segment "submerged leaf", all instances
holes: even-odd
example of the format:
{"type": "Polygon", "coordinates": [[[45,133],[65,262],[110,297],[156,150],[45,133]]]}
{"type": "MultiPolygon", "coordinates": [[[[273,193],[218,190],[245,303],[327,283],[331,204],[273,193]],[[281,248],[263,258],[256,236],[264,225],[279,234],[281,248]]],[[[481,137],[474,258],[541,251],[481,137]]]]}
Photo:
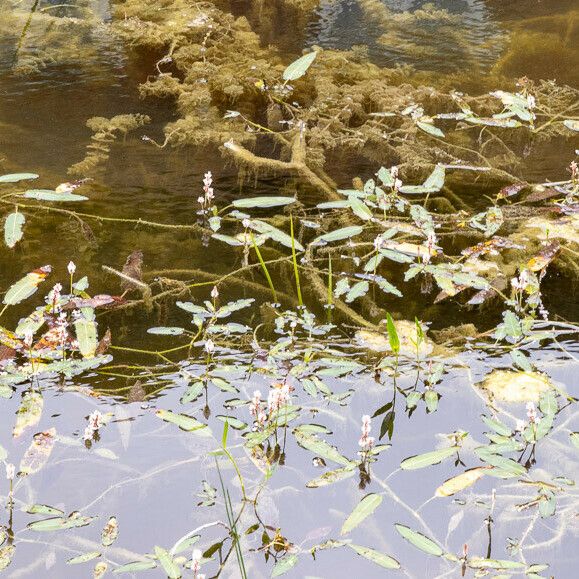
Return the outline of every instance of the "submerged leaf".
{"type": "Polygon", "coordinates": [[[286,67],[283,73],[283,79],[286,81],[293,81],[302,77],[317,57],[317,51],[313,51],[306,54],[296,60],[286,67]]]}
{"type": "Polygon", "coordinates": [[[288,554],[282,558],[277,561],[272,570],[271,578],[278,577],[285,574],[294,567],[298,562],[298,556],[295,554],[288,554]]]}
{"type": "Polygon", "coordinates": [[[52,428],[47,431],[35,434],[32,442],[21,460],[19,468],[20,474],[25,475],[30,475],[39,472],[49,459],[53,449],[55,441],[56,429],[52,428]]]}
{"type": "Polygon", "coordinates": [[[13,432],[13,438],[19,438],[26,428],[36,425],[39,421],[42,414],[43,406],[43,399],[42,394],[38,391],[28,390],[23,395],[21,403],[16,415],[16,420],[13,432]]]}

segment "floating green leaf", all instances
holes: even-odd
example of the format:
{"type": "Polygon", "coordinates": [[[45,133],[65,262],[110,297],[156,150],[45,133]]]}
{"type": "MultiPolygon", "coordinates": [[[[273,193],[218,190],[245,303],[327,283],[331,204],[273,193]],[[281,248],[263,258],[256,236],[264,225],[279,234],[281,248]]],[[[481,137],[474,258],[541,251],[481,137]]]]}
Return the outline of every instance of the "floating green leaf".
{"type": "Polygon", "coordinates": [[[347,546],[363,557],[384,568],[389,569],[400,569],[400,563],[393,558],[387,555],[370,548],[354,544],[348,544],[347,546]]]}
{"type": "Polygon", "coordinates": [[[137,561],[133,562],[120,566],[113,570],[113,574],[132,573],[140,571],[148,570],[153,569],[157,567],[155,561],[150,560],[148,561],[137,561]]]}
{"type": "Polygon", "coordinates": [[[373,493],[371,493],[362,498],[358,504],[347,518],[342,527],[341,532],[342,535],[348,533],[360,524],[378,508],[383,500],[383,496],[373,493]]]}
{"type": "Polygon", "coordinates": [[[88,198],[84,196],[67,192],[59,193],[53,190],[47,190],[42,189],[38,190],[29,190],[23,193],[23,197],[42,201],[61,202],[76,202],[88,200],[88,198]]]}
{"type": "Polygon", "coordinates": [[[98,342],[96,324],[94,320],[82,317],[74,321],[74,326],[80,352],[84,358],[93,358],[96,352],[98,342]]]}
{"type": "Polygon", "coordinates": [[[154,549],[155,554],[161,565],[167,574],[168,579],[178,579],[182,576],[181,571],[179,567],[174,561],[170,554],[164,549],[158,546],[155,546],[154,549]]]}
{"type": "Polygon", "coordinates": [[[206,437],[212,436],[211,431],[207,425],[200,422],[194,418],[184,414],[179,414],[166,410],[160,409],[156,411],[156,415],[163,420],[176,425],[181,429],[188,432],[194,432],[199,435],[206,437]]]}
{"type": "Polygon", "coordinates": [[[399,534],[420,550],[428,554],[436,556],[442,556],[444,552],[441,547],[432,540],[421,533],[417,532],[402,524],[395,524],[395,527],[399,534]]]}
{"type": "Polygon", "coordinates": [[[355,468],[354,464],[349,466],[343,467],[327,472],[316,478],[306,483],[306,488],[320,488],[351,477],[355,474],[355,468]]]}
{"type": "Polygon", "coordinates": [[[32,173],[16,173],[14,174],[8,174],[0,176],[0,183],[13,183],[18,182],[24,180],[29,180],[38,179],[39,175],[32,173]]]}
{"type": "Polygon", "coordinates": [[[458,447],[453,446],[410,457],[405,459],[401,462],[400,467],[405,470],[412,470],[427,467],[438,463],[456,454],[458,447]]]}
{"type": "Polygon", "coordinates": [[[23,227],[26,220],[24,214],[16,211],[7,216],[4,226],[4,236],[6,245],[10,248],[12,248],[23,238],[23,227]]]}
{"type": "Polygon", "coordinates": [[[181,335],[186,331],[180,327],[155,327],[147,329],[147,333],[151,334],[160,335],[181,335]]]}
{"type": "Polygon", "coordinates": [[[294,567],[298,562],[298,556],[295,554],[288,554],[276,562],[272,570],[271,578],[278,577],[285,574],[294,567]]]}
{"type": "Polygon", "coordinates": [[[304,448],[323,458],[344,466],[350,465],[352,463],[347,458],[340,454],[336,448],[325,441],[312,434],[302,432],[298,430],[294,430],[294,435],[298,444],[304,448]]]}
{"type": "Polygon", "coordinates": [[[295,197],[272,196],[264,196],[262,197],[257,197],[237,199],[232,202],[232,205],[238,208],[268,208],[288,205],[296,201],[295,197]]]}
{"type": "Polygon", "coordinates": [[[360,234],[363,230],[363,226],[348,226],[319,236],[313,240],[312,244],[316,244],[332,242],[350,238],[360,234]]]}
{"type": "Polygon", "coordinates": [[[7,305],[16,305],[34,294],[37,290],[38,286],[47,276],[51,270],[50,266],[44,266],[36,270],[27,274],[27,275],[11,286],[4,296],[3,303],[7,305]]]}
{"type": "Polygon", "coordinates": [[[69,559],[65,562],[70,565],[81,564],[93,560],[101,556],[101,553],[98,551],[93,551],[69,559]]]}

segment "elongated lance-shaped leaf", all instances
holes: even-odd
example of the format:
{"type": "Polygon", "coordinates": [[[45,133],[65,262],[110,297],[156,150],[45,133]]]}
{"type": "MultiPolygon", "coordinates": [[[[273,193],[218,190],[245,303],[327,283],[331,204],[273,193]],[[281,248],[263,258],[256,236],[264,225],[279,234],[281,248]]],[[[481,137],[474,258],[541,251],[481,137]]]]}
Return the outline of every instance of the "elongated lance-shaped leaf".
{"type": "Polygon", "coordinates": [[[455,446],[445,448],[418,455],[413,456],[405,459],[401,462],[400,467],[405,470],[411,470],[418,469],[437,464],[446,459],[456,454],[459,447],[455,446]]]}
{"type": "Polygon", "coordinates": [[[304,55],[293,62],[284,70],[283,77],[284,81],[294,81],[302,77],[317,57],[317,52],[313,51],[304,55]]]}
{"type": "Polygon", "coordinates": [[[237,199],[232,202],[232,206],[239,208],[268,208],[287,205],[295,202],[297,200],[293,197],[271,196],[265,196],[261,197],[257,197],[237,199]]]}
{"type": "Polygon", "coordinates": [[[47,265],[27,274],[27,275],[11,286],[4,296],[3,303],[7,305],[16,305],[34,294],[37,290],[39,284],[46,279],[47,275],[51,272],[51,266],[47,265]]]}
{"type": "Polygon", "coordinates": [[[421,533],[417,532],[402,524],[396,524],[395,527],[399,534],[420,550],[428,554],[436,556],[441,556],[445,553],[442,548],[432,540],[421,533]]]}
{"type": "Polygon", "coordinates": [[[298,562],[298,556],[295,554],[289,554],[278,560],[274,566],[272,572],[271,577],[278,577],[283,575],[292,569],[298,562]]]}
{"type": "Polygon", "coordinates": [[[156,556],[167,575],[168,579],[180,579],[182,575],[181,570],[177,564],[174,561],[170,554],[164,549],[158,546],[154,546],[154,551],[156,556]]]}
{"type": "Polygon", "coordinates": [[[378,508],[382,502],[384,496],[373,493],[371,493],[362,498],[358,504],[347,518],[342,527],[341,532],[342,535],[348,533],[359,525],[378,508]]]}
{"type": "Polygon", "coordinates": [[[188,432],[194,432],[199,435],[207,437],[212,436],[211,431],[207,425],[200,422],[194,418],[183,414],[174,413],[167,410],[160,409],[156,411],[156,415],[163,420],[179,426],[179,428],[188,432]]]}
{"type": "Polygon", "coordinates": [[[7,216],[4,226],[4,231],[5,243],[9,248],[13,248],[23,237],[23,227],[26,220],[24,214],[16,211],[7,216]]]}
{"type": "Polygon", "coordinates": [[[363,557],[384,568],[389,569],[400,569],[400,563],[395,559],[387,555],[368,547],[354,544],[348,544],[347,546],[363,557]]]}
{"type": "Polygon", "coordinates": [[[32,173],[16,173],[12,174],[0,175],[0,183],[13,183],[18,182],[24,180],[29,180],[38,179],[39,175],[32,173]]]}
{"type": "Polygon", "coordinates": [[[391,316],[390,313],[387,313],[387,329],[390,347],[394,354],[398,354],[400,350],[400,342],[396,328],[391,316]]]}

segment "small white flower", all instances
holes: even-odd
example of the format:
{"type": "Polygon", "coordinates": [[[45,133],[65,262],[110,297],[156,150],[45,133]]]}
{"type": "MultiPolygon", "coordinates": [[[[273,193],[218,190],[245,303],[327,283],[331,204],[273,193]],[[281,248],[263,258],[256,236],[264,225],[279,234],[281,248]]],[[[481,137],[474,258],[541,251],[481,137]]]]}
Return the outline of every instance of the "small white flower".
{"type": "Polygon", "coordinates": [[[71,260],[68,264],[67,268],[69,273],[71,276],[74,275],[74,274],[76,270],[76,266],[74,262],[72,261],[71,260]]]}
{"type": "Polygon", "coordinates": [[[194,578],[196,579],[200,579],[201,576],[199,575],[200,565],[201,567],[200,562],[202,558],[202,553],[199,549],[195,549],[193,552],[192,557],[192,570],[194,574],[194,578]]]}
{"type": "Polygon", "coordinates": [[[103,426],[104,422],[101,412],[97,409],[90,414],[88,418],[88,422],[93,430],[97,430],[103,426]]]}
{"type": "Polygon", "coordinates": [[[211,294],[212,299],[216,300],[219,296],[219,292],[217,288],[217,286],[214,286],[212,290],[210,296],[211,294]]]}
{"type": "Polygon", "coordinates": [[[33,340],[33,334],[32,330],[28,329],[24,332],[23,340],[26,347],[30,348],[32,344],[33,340]]]}
{"type": "Polygon", "coordinates": [[[533,402],[529,401],[526,405],[527,415],[528,419],[531,424],[538,422],[535,404],[533,402]]]}
{"type": "Polygon", "coordinates": [[[248,229],[250,227],[251,223],[249,219],[245,218],[244,220],[243,218],[242,224],[245,229],[248,229]]]}
{"type": "Polygon", "coordinates": [[[205,349],[208,354],[212,354],[213,353],[215,349],[215,345],[213,341],[210,339],[208,339],[205,344],[205,349]]]}
{"type": "Polygon", "coordinates": [[[7,463],[5,469],[6,467],[6,477],[8,480],[12,480],[15,478],[15,474],[16,468],[15,470],[15,465],[11,463],[7,463]]]}
{"type": "Polygon", "coordinates": [[[92,441],[94,433],[94,431],[90,425],[87,425],[84,431],[83,438],[84,441],[92,441]]]}

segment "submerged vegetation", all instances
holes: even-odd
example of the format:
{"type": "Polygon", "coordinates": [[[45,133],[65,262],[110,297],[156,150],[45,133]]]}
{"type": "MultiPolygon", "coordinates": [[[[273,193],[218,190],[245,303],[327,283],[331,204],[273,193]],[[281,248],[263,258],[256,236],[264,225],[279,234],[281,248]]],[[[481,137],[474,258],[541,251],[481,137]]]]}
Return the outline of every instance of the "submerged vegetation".
{"type": "MultiPolygon", "coordinates": [[[[270,7],[254,1],[245,18],[226,5],[182,0],[112,2],[108,19],[90,4],[32,7],[18,44],[12,69],[26,75],[79,56],[88,35],[118,46],[148,69],[138,89],[145,102],[169,102],[174,115],[162,128],[149,109],[87,119],[92,134],[85,159],[69,164],[74,180],[48,188],[29,188],[37,173],[8,173],[0,177],[6,251],[17,261],[46,219],[75,224],[75,243],[95,246],[115,229],[172,235],[176,260],[158,271],[146,265],[161,243],[132,247],[123,266],[117,250],[93,266],[98,290],[89,293],[89,281],[70,258],[66,271],[46,265],[6,282],[0,317],[0,397],[17,404],[12,439],[30,438],[27,448],[2,443],[0,457],[6,466],[6,516],[0,532],[0,569],[17,567],[21,550],[34,574],[40,549],[49,544],[57,565],[91,565],[94,577],[155,569],[170,578],[311,576],[319,572],[339,577],[338,564],[376,574],[386,569],[417,576],[443,576],[544,577],[571,569],[550,557],[550,549],[576,531],[579,425],[570,369],[577,361],[576,291],[579,244],[579,90],[558,81],[504,76],[516,57],[504,52],[475,95],[458,91],[459,75],[376,65],[365,47],[309,49],[293,60],[265,41],[276,14],[304,23],[317,8],[317,2],[283,0],[270,7]],[[236,167],[243,194],[224,195],[219,175],[205,171],[177,221],[132,213],[98,211],[94,205],[116,156],[128,146],[161,155],[183,155],[188,148],[208,148],[236,167]],[[63,495],[35,483],[45,472],[66,474],[74,462],[98,466],[76,474],[88,494],[63,495]],[[142,502],[121,489],[142,485],[148,510],[160,519],[130,538],[131,523],[116,495],[134,506],[142,502]],[[134,423],[152,461],[121,459],[134,423]],[[27,30],[47,23],[52,36],[34,58],[26,51],[27,30]],[[72,425],[65,410],[73,397],[82,399],[84,419],[72,425]],[[65,52],[58,45],[75,22],[80,27],[65,52]],[[113,425],[119,428],[121,445],[111,449],[113,425]],[[59,279],[42,302],[37,290],[59,279]],[[187,505],[171,501],[187,486],[187,505]],[[193,521],[179,517],[183,509],[195,512],[193,521]],[[275,195],[260,185],[274,179],[275,195]],[[259,34],[252,23],[263,15],[259,34]]],[[[360,9],[385,29],[376,41],[403,54],[435,53],[427,47],[442,32],[465,48],[465,62],[477,62],[478,51],[459,27],[461,17],[428,3],[412,12],[394,12],[378,1],[360,0],[360,9]],[[421,38],[407,35],[415,26],[426,26],[421,38]]],[[[35,259],[63,261],[48,248],[36,248],[35,259]]],[[[27,15],[15,8],[3,34],[27,15]]],[[[505,33],[493,33],[486,42],[506,42],[505,33]]]]}

